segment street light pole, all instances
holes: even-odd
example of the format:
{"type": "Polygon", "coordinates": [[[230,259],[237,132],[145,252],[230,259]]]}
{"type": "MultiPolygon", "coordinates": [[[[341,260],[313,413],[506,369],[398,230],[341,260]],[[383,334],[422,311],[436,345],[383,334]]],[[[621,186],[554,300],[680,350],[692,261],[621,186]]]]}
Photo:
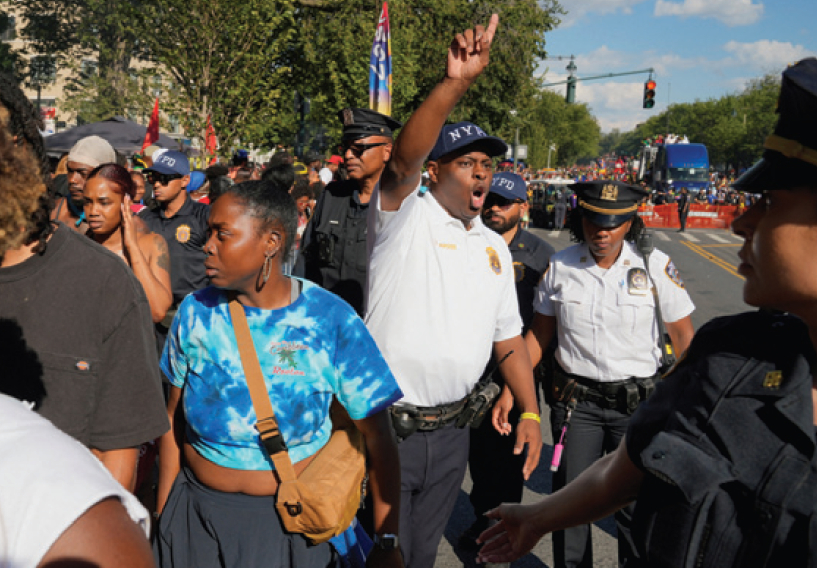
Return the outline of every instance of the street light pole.
{"type": "Polygon", "coordinates": [[[550,167],[551,151],[556,151],[556,147],[555,144],[550,144],[548,148],[547,165],[548,170],[550,167]]]}
{"type": "MultiPolygon", "coordinates": [[[[517,162],[517,150],[519,143],[519,128],[517,125],[515,128],[515,134],[513,148],[512,152],[513,154],[513,171],[516,172],[517,162]]],[[[514,123],[517,115],[517,110],[511,109],[509,112],[514,119],[514,123]]]]}

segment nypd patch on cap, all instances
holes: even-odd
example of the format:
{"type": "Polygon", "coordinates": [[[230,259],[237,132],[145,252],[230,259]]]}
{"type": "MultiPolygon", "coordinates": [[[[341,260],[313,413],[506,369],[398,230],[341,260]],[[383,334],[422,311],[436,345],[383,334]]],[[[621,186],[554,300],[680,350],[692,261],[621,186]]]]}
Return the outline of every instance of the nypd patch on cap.
{"type": "Polygon", "coordinates": [[[354,140],[360,138],[371,136],[381,136],[392,137],[395,130],[402,128],[402,123],[388,116],[369,109],[357,108],[345,108],[338,113],[338,117],[343,126],[343,140],[354,140]]]}
{"type": "Polygon", "coordinates": [[[527,186],[524,179],[518,174],[510,172],[501,172],[494,174],[489,193],[494,193],[504,198],[512,201],[517,200],[527,201],[527,186]]]}
{"type": "Polygon", "coordinates": [[[578,196],[578,205],[584,217],[594,224],[606,228],[612,228],[620,225],[636,215],[639,202],[647,196],[648,192],[639,186],[611,180],[599,180],[590,182],[577,183],[572,186],[578,196]]]}
{"type": "Polygon", "coordinates": [[[483,145],[490,157],[503,155],[507,152],[508,146],[502,139],[487,134],[479,127],[469,122],[461,122],[454,124],[444,125],[432,150],[428,157],[429,160],[435,161],[446,155],[471,145],[479,143],[483,145]]]}

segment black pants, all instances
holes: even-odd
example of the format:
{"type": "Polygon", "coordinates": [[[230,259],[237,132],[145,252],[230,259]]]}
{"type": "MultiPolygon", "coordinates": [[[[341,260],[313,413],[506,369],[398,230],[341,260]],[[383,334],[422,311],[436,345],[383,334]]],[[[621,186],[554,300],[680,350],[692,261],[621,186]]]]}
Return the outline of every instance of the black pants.
{"type": "MultiPolygon", "coordinates": [[[[522,499],[524,479],[522,473],[525,455],[513,455],[513,449],[516,441],[515,430],[509,436],[502,436],[494,429],[489,414],[483,421],[479,429],[470,429],[469,473],[473,483],[470,500],[477,518],[504,502],[519,503],[522,499]]],[[[520,413],[515,407],[509,414],[509,422],[514,425],[518,423],[520,413]]]]}
{"type": "Polygon", "coordinates": [[[681,230],[685,230],[687,220],[688,212],[689,211],[679,211],[679,217],[681,230]]]}
{"type": "MultiPolygon", "coordinates": [[[[553,475],[553,491],[558,490],[575,478],[602,456],[615,450],[625,434],[630,416],[617,410],[603,409],[593,403],[583,402],[578,404],[572,415],[559,470],[553,475]]],[[[593,562],[591,532],[588,524],[553,533],[554,568],[592,568],[593,562]]],[[[618,533],[619,565],[623,564],[626,559],[635,556],[630,533],[633,506],[632,504],[615,515],[618,533]]],[[[551,425],[554,441],[559,439],[565,414],[565,404],[555,402],[551,411],[551,425]]]]}
{"type": "Polygon", "coordinates": [[[400,542],[406,568],[433,568],[440,540],[455,503],[465,474],[468,456],[469,438],[468,429],[458,429],[451,423],[441,429],[431,432],[416,432],[398,444],[401,472],[400,542]]]}

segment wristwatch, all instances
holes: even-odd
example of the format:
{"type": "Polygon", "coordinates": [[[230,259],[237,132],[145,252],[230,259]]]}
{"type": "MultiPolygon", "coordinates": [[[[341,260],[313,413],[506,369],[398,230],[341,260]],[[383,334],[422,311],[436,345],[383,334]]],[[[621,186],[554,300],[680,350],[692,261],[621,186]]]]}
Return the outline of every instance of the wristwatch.
{"type": "Polygon", "coordinates": [[[380,549],[388,551],[395,550],[399,548],[399,539],[398,535],[392,534],[385,534],[381,535],[374,535],[374,545],[380,549]]]}

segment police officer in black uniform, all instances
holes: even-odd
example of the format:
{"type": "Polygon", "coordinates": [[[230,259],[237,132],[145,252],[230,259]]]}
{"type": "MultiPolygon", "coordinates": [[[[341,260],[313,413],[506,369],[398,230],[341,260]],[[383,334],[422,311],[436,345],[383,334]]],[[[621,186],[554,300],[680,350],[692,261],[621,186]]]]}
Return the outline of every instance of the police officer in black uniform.
{"type": "MultiPolygon", "coordinates": [[[[484,224],[502,236],[508,245],[513,261],[517,295],[524,334],[534,315],[534,298],[536,287],[547,268],[550,256],[555,252],[554,248],[543,240],[520,227],[520,220],[528,207],[526,183],[520,175],[509,172],[495,173],[481,215],[484,224]]],[[[478,429],[471,430],[469,458],[469,471],[473,483],[470,499],[478,520],[460,537],[460,547],[475,548],[477,536],[488,526],[484,513],[504,502],[521,502],[524,480],[522,474],[524,455],[514,455],[514,436],[500,434],[489,420],[484,420],[478,429]]],[[[510,401],[510,410],[500,417],[503,424],[518,424],[520,414],[510,401]]],[[[501,387],[505,382],[497,371],[492,377],[501,387]]],[[[496,363],[493,357],[485,372],[492,371],[496,363]]]]}
{"type": "Polygon", "coordinates": [[[169,151],[161,154],[145,172],[147,178],[154,188],[155,206],[143,210],[139,215],[150,231],[160,234],[167,242],[170,256],[173,303],[164,320],[156,325],[158,341],[161,347],[179,302],[189,293],[204,288],[208,283],[204,262],[206,256],[203,250],[207,235],[208,205],[195,202],[187,193],[190,170],[189,161],[182,152],[169,151]]]}
{"type": "Polygon", "coordinates": [[[343,124],[342,151],[348,176],[348,180],[330,183],[321,194],[309,223],[302,238],[301,253],[297,259],[294,274],[309,279],[341,297],[354,307],[358,314],[363,316],[367,257],[366,251],[367,213],[370,197],[391,154],[394,131],[402,126],[400,122],[370,109],[348,108],[341,111],[338,115],[343,124]]]}

